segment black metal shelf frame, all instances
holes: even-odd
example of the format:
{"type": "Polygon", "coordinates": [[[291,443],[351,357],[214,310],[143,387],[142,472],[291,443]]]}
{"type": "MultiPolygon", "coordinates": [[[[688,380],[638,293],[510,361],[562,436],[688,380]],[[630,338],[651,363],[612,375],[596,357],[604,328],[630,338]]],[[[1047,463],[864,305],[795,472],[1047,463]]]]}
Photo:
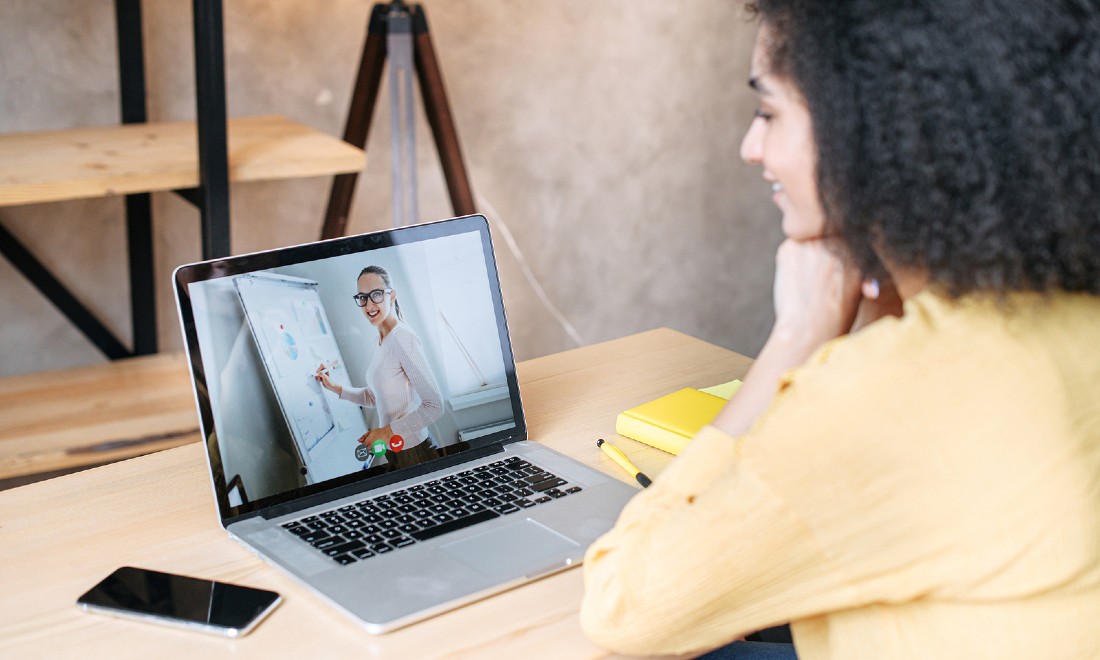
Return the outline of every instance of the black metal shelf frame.
{"type": "MultiPolygon", "coordinates": [[[[230,255],[230,235],[227,124],[222,0],[193,0],[199,179],[199,188],[175,191],[199,209],[201,216],[203,260],[219,258],[230,255]]],[[[84,305],[12,234],[0,225],[0,252],[98,348],[110,359],[157,353],[155,273],[151,199],[150,192],[124,196],[129,265],[132,347],[128,348],[84,305]]],[[[141,0],[115,0],[121,108],[120,112],[122,124],[145,123],[147,119],[141,0]]]]}

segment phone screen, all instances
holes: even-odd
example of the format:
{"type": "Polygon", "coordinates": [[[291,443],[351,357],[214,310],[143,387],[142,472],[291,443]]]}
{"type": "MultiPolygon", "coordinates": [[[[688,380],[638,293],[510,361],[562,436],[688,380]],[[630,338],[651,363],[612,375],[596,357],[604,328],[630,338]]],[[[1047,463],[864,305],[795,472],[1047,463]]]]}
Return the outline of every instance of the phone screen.
{"type": "Polygon", "coordinates": [[[76,603],[85,609],[208,630],[232,636],[245,634],[269,611],[281,600],[276,592],[132,567],[123,567],[118,569],[78,599],[76,603]]]}

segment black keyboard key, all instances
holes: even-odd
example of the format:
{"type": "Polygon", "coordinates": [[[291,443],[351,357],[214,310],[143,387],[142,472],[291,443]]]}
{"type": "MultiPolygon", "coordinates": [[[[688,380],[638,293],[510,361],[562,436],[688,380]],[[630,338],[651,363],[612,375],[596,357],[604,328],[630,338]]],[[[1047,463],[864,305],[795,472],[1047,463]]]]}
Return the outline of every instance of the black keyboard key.
{"type": "Polygon", "coordinates": [[[418,526],[411,524],[406,524],[398,528],[401,532],[408,534],[419,530],[418,526]]]}
{"type": "Polygon", "coordinates": [[[335,546],[344,542],[344,538],[333,536],[331,536],[321,540],[312,542],[311,544],[318,549],[323,550],[335,546]]]}
{"type": "Polygon", "coordinates": [[[542,471],[529,475],[526,479],[527,483],[534,484],[544,481],[556,478],[553,474],[546,472],[540,472],[542,471]]]}
{"type": "Polygon", "coordinates": [[[366,547],[355,550],[351,553],[355,558],[361,559],[369,557],[375,554],[372,550],[366,547]]]}
{"type": "Polygon", "coordinates": [[[512,501],[512,503],[523,508],[529,508],[535,506],[535,502],[530,501],[525,499],[520,499],[512,501]]]}
{"type": "Polygon", "coordinates": [[[539,497],[534,500],[537,503],[543,503],[551,501],[552,499],[551,497],[544,495],[539,497]]]}
{"type": "Polygon", "coordinates": [[[307,534],[300,536],[301,539],[311,544],[317,541],[323,540],[330,537],[328,534],[320,531],[314,531],[307,534]]]}
{"type": "Polygon", "coordinates": [[[379,543],[372,545],[370,549],[376,554],[383,554],[392,551],[393,549],[391,546],[385,543],[379,543]]]}
{"type": "Polygon", "coordinates": [[[420,530],[409,535],[419,541],[423,541],[471,526],[498,517],[496,513],[486,510],[461,519],[449,521],[427,529],[420,530]]]}
{"type": "Polygon", "coordinates": [[[556,488],[553,488],[545,491],[545,493],[556,499],[566,496],[566,493],[556,488]]]}
{"type": "Polygon", "coordinates": [[[519,507],[515,506],[511,504],[505,504],[494,508],[493,510],[499,513],[504,514],[513,513],[520,510],[519,507]]]}
{"type": "Polygon", "coordinates": [[[559,478],[555,478],[550,480],[540,482],[531,486],[531,489],[539,492],[543,492],[549,489],[558,487],[567,483],[566,481],[559,478]]]}
{"type": "Polygon", "coordinates": [[[389,529],[382,532],[381,536],[386,539],[389,540],[398,538],[402,536],[402,534],[399,530],[395,529],[389,529]]]}
{"type": "Polygon", "coordinates": [[[413,539],[405,537],[398,540],[392,541],[393,546],[397,548],[401,548],[413,545],[416,541],[413,539]]]}
{"type": "Polygon", "coordinates": [[[346,543],[331,547],[325,550],[325,553],[331,556],[339,554],[349,553],[355,550],[366,547],[364,543],[358,540],[353,540],[346,543]]]}
{"type": "Polygon", "coordinates": [[[284,525],[287,530],[288,531],[296,536],[303,536],[310,533],[311,530],[307,527],[302,525],[292,525],[288,526],[284,525]]]}
{"type": "Polygon", "coordinates": [[[342,565],[347,565],[358,561],[358,558],[345,554],[344,554],[333,557],[333,559],[342,565]]]}
{"type": "Polygon", "coordinates": [[[569,494],[577,493],[582,491],[582,488],[577,486],[573,486],[565,490],[566,493],[569,494]]]}

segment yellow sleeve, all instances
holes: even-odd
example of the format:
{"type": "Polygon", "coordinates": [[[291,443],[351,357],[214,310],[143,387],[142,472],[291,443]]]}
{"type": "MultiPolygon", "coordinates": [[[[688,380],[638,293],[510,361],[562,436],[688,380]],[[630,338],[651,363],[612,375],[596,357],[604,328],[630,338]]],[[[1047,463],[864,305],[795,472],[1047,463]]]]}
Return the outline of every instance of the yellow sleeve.
{"type": "Polygon", "coordinates": [[[806,526],[767,485],[738,458],[738,442],[715,428],[707,427],[691,442],[689,449],[624,509],[615,528],[590,547],[584,563],[586,589],[581,614],[581,625],[593,641],[607,648],[629,654],[680,653],[710,649],[750,632],[815,612],[814,595],[828,593],[835,602],[840,583],[806,526]]]}

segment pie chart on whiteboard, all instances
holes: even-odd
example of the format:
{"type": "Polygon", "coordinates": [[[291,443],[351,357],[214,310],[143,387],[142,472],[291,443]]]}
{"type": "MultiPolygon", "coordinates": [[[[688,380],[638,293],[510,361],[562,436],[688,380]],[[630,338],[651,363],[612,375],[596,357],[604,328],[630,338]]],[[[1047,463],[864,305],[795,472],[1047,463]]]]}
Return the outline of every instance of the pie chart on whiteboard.
{"type": "Polygon", "coordinates": [[[291,334],[286,330],[284,326],[280,325],[280,340],[281,348],[289,359],[294,360],[298,358],[299,353],[296,342],[291,334]]]}

